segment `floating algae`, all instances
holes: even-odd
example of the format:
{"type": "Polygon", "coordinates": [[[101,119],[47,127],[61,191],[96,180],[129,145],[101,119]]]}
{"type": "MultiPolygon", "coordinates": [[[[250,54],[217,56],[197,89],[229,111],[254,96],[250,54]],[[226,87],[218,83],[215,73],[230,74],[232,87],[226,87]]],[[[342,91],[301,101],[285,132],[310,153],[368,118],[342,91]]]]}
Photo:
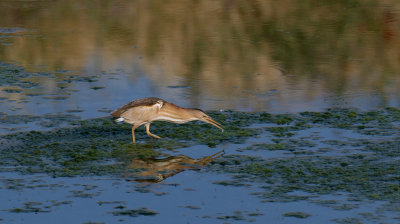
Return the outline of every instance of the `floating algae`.
{"type": "MultiPolygon", "coordinates": [[[[282,114],[227,112],[209,112],[211,116],[225,125],[226,131],[222,133],[206,125],[194,122],[182,125],[178,125],[165,122],[155,122],[153,126],[154,132],[164,138],[158,140],[149,138],[143,130],[137,131],[138,145],[132,145],[130,141],[130,125],[114,123],[109,117],[81,121],[77,120],[69,122],[73,126],[45,131],[34,131],[14,133],[1,136],[0,147],[1,171],[18,171],[24,173],[47,173],[52,176],[103,175],[120,175],[127,172],[130,162],[139,159],[143,160],[168,156],[170,151],[198,145],[207,145],[212,148],[227,144],[243,144],[248,140],[258,140],[253,144],[247,144],[239,149],[241,155],[235,155],[232,151],[211,163],[207,170],[211,171],[235,174],[237,179],[216,181],[215,184],[239,186],[245,186],[254,182],[265,183],[265,192],[257,194],[259,197],[277,201],[286,200],[287,193],[298,190],[309,193],[324,194],[335,192],[344,192],[372,199],[389,200],[400,199],[398,160],[400,153],[400,139],[398,135],[400,118],[400,110],[393,108],[388,108],[383,110],[364,112],[348,109],[331,109],[324,112],[307,112],[295,114],[282,114]],[[323,130],[332,128],[337,132],[346,132],[346,138],[331,136],[324,136],[323,130]],[[271,156],[260,156],[279,150],[284,153],[277,157],[271,156]],[[379,133],[371,139],[369,130],[374,130],[379,133]],[[256,156],[245,156],[246,152],[256,151],[256,156]],[[252,124],[265,124],[260,126],[252,124]]],[[[56,116],[55,120],[64,119],[56,116]]],[[[50,121],[54,117],[47,117],[50,121]]]]}
{"type": "MultiPolygon", "coordinates": [[[[286,201],[288,193],[298,191],[313,194],[330,194],[336,192],[346,192],[355,197],[361,197],[373,200],[388,200],[395,201],[400,199],[399,181],[400,173],[398,168],[400,151],[399,131],[400,111],[394,108],[388,108],[384,110],[364,112],[348,109],[331,109],[325,112],[306,112],[288,116],[290,122],[277,128],[273,126],[259,130],[258,134],[265,137],[257,142],[238,149],[242,154],[256,150],[258,155],[264,154],[263,159],[258,156],[234,155],[228,155],[216,161],[211,169],[219,172],[232,173],[235,180],[215,181],[216,184],[239,186],[245,186],[249,183],[264,183],[265,192],[260,192],[256,194],[262,199],[267,199],[271,201],[286,201]],[[346,133],[345,139],[340,135],[324,136],[324,130],[334,128],[338,132],[346,133]],[[374,130],[378,133],[371,138],[370,133],[365,131],[367,129],[374,130]],[[300,130],[293,132],[293,124],[299,124],[300,130]],[[286,154],[270,154],[276,150],[282,151],[286,154]],[[304,135],[308,129],[319,130],[310,132],[309,136],[304,135]],[[292,134],[275,135],[277,133],[286,133],[290,130],[292,134]],[[366,128],[358,128],[362,124],[366,128]]],[[[261,118],[256,114],[252,114],[253,118],[261,118]]],[[[271,117],[268,122],[277,121],[271,117]]]]}
{"type": "Polygon", "coordinates": [[[288,213],[284,213],[283,216],[288,217],[303,218],[301,219],[307,218],[312,215],[310,215],[310,214],[302,212],[286,212],[288,213]]]}
{"type": "MultiPolygon", "coordinates": [[[[144,129],[136,131],[138,142],[135,146],[131,144],[130,124],[117,124],[109,117],[86,120],[80,120],[75,116],[65,115],[32,117],[26,118],[38,121],[45,119],[60,127],[44,131],[27,131],[7,134],[0,136],[0,171],[4,173],[9,172],[20,172],[23,176],[34,174],[56,177],[65,176],[108,176],[112,178],[129,180],[142,174],[151,171],[149,167],[137,165],[147,161],[163,162],[178,158],[176,177],[187,179],[180,171],[201,169],[200,175],[218,175],[222,174],[222,178],[210,179],[208,184],[225,189],[235,188],[252,189],[247,196],[253,198],[263,205],[274,203],[306,203],[330,209],[334,212],[356,211],[354,214],[330,221],[339,222],[362,220],[382,219],[381,213],[393,213],[398,210],[391,205],[400,200],[400,172],[398,168],[400,140],[399,135],[400,111],[394,108],[363,112],[351,109],[331,109],[324,112],[308,112],[293,114],[246,113],[228,111],[224,112],[207,112],[225,126],[225,132],[221,133],[208,125],[194,122],[182,125],[178,125],[165,122],[155,122],[151,128],[163,139],[153,139],[147,136],[144,129]],[[189,157],[190,153],[197,150],[214,152],[224,150],[225,155],[214,159],[204,166],[188,166],[178,161],[198,161],[189,157]],[[370,214],[364,209],[362,201],[380,201],[386,203],[380,206],[377,211],[370,214]],[[341,201],[335,195],[346,195],[341,201]],[[178,157],[176,153],[186,155],[178,157]]],[[[101,198],[104,188],[99,183],[75,186],[66,193],[68,199],[62,201],[93,199],[97,201],[96,205],[111,206],[107,213],[120,219],[149,216],[161,217],[163,212],[161,208],[148,204],[142,206],[132,205],[123,198],[101,198]]],[[[199,212],[201,217],[229,221],[257,221],[268,215],[266,210],[241,211],[237,210],[206,214],[207,206],[193,202],[179,205],[188,212],[199,212]]],[[[16,204],[5,210],[14,214],[47,213],[54,205],[44,201],[28,201],[27,204],[16,204]]],[[[23,178],[8,178],[2,180],[3,189],[11,191],[28,189],[61,188],[63,186],[49,186],[35,182],[28,182],[23,178]]],[[[157,190],[148,183],[141,183],[126,191],[130,194],[134,192],[152,197],[169,197],[175,194],[167,189],[157,190]]],[[[281,212],[280,217],[284,219],[298,219],[313,220],[318,217],[312,211],[292,209],[281,212]]],[[[178,194],[197,193],[201,190],[190,185],[182,189],[178,194]]],[[[183,183],[172,178],[165,181],[177,190],[183,183]]],[[[9,116],[0,113],[0,118],[9,116]]],[[[165,174],[165,170],[155,172],[165,174]]]]}
{"type": "MultiPolygon", "coordinates": [[[[143,159],[160,156],[161,150],[172,150],[198,144],[205,144],[212,147],[226,141],[241,141],[258,133],[254,130],[249,130],[227,125],[231,130],[221,133],[205,125],[192,123],[183,125],[178,125],[162,122],[157,122],[152,126],[163,139],[158,140],[150,139],[146,136],[144,131],[137,131],[137,138],[141,139],[138,144],[132,145],[130,141],[130,125],[118,125],[110,118],[101,118],[82,121],[74,121],[70,119],[71,115],[66,116],[72,126],[45,131],[31,131],[8,134],[1,136],[0,147],[0,161],[4,164],[0,167],[1,171],[18,171],[26,173],[39,173],[44,172],[56,176],[95,175],[102,175],[122,172],[126,167],[122,165],[136,158],[143,159]]],[[[65,117],[55,116],[45,116],[49,121],[60,122],[65,117]]]]}
{"type": "Polygon", "coordinates": [[[158,214],[159,213],[155,211],[147,208],[137,208],[139,209],[134,209],[118,210],[111,212],[113,215],[118,216],[129,216],[133,217],[142,216],[153,216],[158,214]]]}

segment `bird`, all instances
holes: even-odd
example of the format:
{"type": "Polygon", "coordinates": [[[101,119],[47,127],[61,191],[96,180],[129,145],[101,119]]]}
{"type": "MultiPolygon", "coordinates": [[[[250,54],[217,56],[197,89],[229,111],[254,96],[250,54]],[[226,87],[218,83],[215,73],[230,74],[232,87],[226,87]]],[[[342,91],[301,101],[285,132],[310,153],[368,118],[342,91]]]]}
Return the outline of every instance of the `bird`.
{"type": "Polygon", "coordinates": [[[150,132],[150,124],[154,121],[165,121],[180,124],[186,123],[192,121],[199,120],[212,125],[218,128],[222,131],[224,130],[222,125],[213,119],[200,109],[194,108],[183,108],[157,97],[149,97],[145,98],[137,99],[126,104],[111,112],[111,115],[115,118],[117,122],[123,122],[132,124],[132,143],[135,144],[135,129],[142,125],[145,125],[147,135],[159,139],[160,137],[150,132]]]}

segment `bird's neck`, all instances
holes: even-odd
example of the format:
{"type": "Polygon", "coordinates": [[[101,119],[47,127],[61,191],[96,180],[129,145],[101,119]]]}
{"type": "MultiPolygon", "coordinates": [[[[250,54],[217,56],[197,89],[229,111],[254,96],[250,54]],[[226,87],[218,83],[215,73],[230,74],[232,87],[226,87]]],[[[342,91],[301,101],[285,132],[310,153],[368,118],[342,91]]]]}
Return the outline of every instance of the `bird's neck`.
{"type": "Polygon", "coordinates": [[[190,121],[197,120],[197,118],[193,117],[193,115],[191,112],[192,109],[186,108],[182,108],[176,105],[169,103],[165,103],[159,113],[160,120],[164,120],[176,123],[185,123],[190,121]]]}

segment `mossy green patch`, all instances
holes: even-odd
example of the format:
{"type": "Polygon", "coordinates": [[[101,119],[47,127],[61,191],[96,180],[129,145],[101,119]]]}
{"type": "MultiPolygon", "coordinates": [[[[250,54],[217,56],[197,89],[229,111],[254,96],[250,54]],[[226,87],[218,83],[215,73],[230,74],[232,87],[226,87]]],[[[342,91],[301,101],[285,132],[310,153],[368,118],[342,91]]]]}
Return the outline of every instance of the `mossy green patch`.
{"type": "Polygon", "coordinates": [[[284,213],[283,216],[288,217],[303,218],[301,219],[307,218],[312,215],[309,214],[304,212],[286,212],[288,213],[284,213]]]}
{"type": "Polygon", "coordinates": [[[56,176],[61,175],[65,176],[95,174],[105,174],[116,171],[119,167],[114,163],[109,162],[115,158],[122,157],[122,154],[128,158],[132,155],[139,157],[151,157],[158,154],[154,151],[140,145],[134,146],[125,141],[126,135],[123,128],[116,125],[109,119],[97,119],[89,120],[73,127],[40,132],[35,131],[15,133],[3,136],[3,139],[13,142],[13,144],[5,144],[0,153],[0,158],[8,168],[9,170],[12,166],[14,170],[31,173],[40,172],[46,172],[56,176]]]}
{"type": "MultiPolygon", "coordinates": [[[[400,171],[397,167],[400,149],[399,132],[400,110],[396,108],[387,108],[382,110],[365,112],[349,109],[330,109],[324,112],[306,112],[288,116],[292,119],[289,125],[285,124],[274,126],[273,115],[267,116],[271,126],[263,128],[258,134],[265,137],[265,139],[238,149],[242,154],[248,151],[256,151],[258,155],[265,155],[264,159],[258,156],[232,155],[227,155],[213,162],[213,171],[232,173],[232,180],[217,181],[213,183],[234,186],[244,186],[256,182],[264,184],[265,192],[257,192],[257,196],[266,201],[281,201],[296,200],[300,198],[308,200],[301,195],[291,195],[295,192],[304,192],[311,195],[333,194],[337,192],[344,192],[355,198],[367,198],[373,200],[386,200],[393,201],[400,200],[400,187],[398,183],[400,176],[400,171]],[[284,152],[279,154],[271,154],[271,150],[284,152]]],[[[334,209],[352,209],[354,205],[338,205],[334,209]]]]}
{"type": "MultiPolygon", "coordinates": [[[[0,169],[4,171],[18,171],[26,173],[36,173],[45,172],[55,176],[96,175],[102,175],[122,172],[127,167],[123,165],[136,158],[143,159],[160,156],[160,150],[172,150],[200,144],[208,145],[210,147],[214,147],[223,142],[234,142],[241,143],[247,138],[257,135],[259,130],[227,124],[223,132],[207,124],[193,122],[188,124],[178,125],[165,122],[155,122],[152,126],[152,131],[164,138],[156,139],[148,137],[142,127],[137,129],[135,133],[137,141],[136,145],[131,144],[131,126],[127,124],[117,124],[110,117],[86,120],[69,119],[74,115],[60,116],[53,116],[47,115],[48,120],[62,121],[66,118],[72,127],[54,129],[49,131],[33,131],[14,133],[1,136],[0,147],[0,160],[3,164],[0,169]]],[[[235,113],[227,113],[224,117],[229,120],[234,120],[235,113]]],[[[219,114],[211,111],[212,116],[219,114]]]]}
{"type": "MultiPolygon", "coordinates": [[[[251,151],[259,156],[232,155],[232,150],[221,158],[212,162],[207,170],[232,174],[232,179],[214,181],[215,185],[246,186],[257,181],[264,185],[265,192],[258,192],[257,196],[263,200],[278,201],[297,200],[305,197],[289,195],[292,192],[299,191],[311,194],[327,194],[337,192],[347,192],[355,197],[363,197],[382,200],[391,200],[400,199],[400,187],[398,183],[400,172],[397,166],[400,149],[400,140],[398,136],[400,117],[400,111],[394,107],[380,110],[363,112],[351,109],[330,109],[324,112],[308,112],[292,114],[247,113],[230,111],[222,112],[207,112],[216,120],[225,126],[224,133],[210,125],[199,122],[192,122],[180,125],[163,122],[154,122],[151,127],[152,132],[163,139],[155,139],[146,135],[143,126],[136,130],[137,145],[131,144],[131,126],[127,124],[117,124],[109,117],[85,120],[56,116],[47,118],[59,120],[67,119],[71,126],[47,131],[34,131],[14,133],[1,136],[0,143],[0,171],[19,171],[25,173],[47,173],[53,176],[99,175],[118,175],[130,172],[128,165],[133,159],[146,159],[164,156],[171,150],[200,145],[206,145],[210,147],[219,147],[221,143],[245,143],[250,138],[254,142],[238,149],[243,154],[251,151]],[[272,151],[278,152],[286,157],[269,157],[272,151]],[[371,136],[371,131],[377,132],[371,136]]],[[[10,184],[10,186],[18,187],[18,183],[10,184]]]]}
{"type": "Polygon", "coordinates": [[[0,82],[0,86],[16,87],[18,89],[12,88],[7,88],[9,89],[13,89],[18,90],[21,88],[31,88],[38,85],[39,84],[35,83],[26,80],[26,77],[27,78],[33,75],[27,72],[20,66],[3,62],[0,62],[0,71],[1,77],[0,82]]]}
{"type": "Polygon", "coordinates": [[[370,127],[378,127],[382,129],[390,128],[393,126],[393,122],[397,122],[400,121],[400,110],[397,108],[393,108],[389,107],[382,110],[372,111],[363,112],[356,109],[351,109],[335,108],[329,109],[324,112],[304,112],[300,113],[301,117],[303,121],[315,124],[322,124],[330,127],[334,127],[346,129],[364,129],[370,127]]]}
{"type": "Polygon", "coordinates": [[[241,174],[240,178],[242,184],[249,182],[265,182],[266,192],[257,194],[262,198],[275,199],[279,201],[284,198],[287,193],[299,191],[315,194],[327,194],[335,192],[347,192],[356,196],[362,196],[370,199],[391,200],[400,200],[400,194],[399,187],[397,183],[400,176],[400,171],[396,168],[398,161],[379,161],[373,156],[367,156],[359,157],[355,156],[337,157],[333,157],[306,156],[293,159],[274,159],[259,161],[240,159],[235,159],[242,162],[233,165],[225,164],[219,168],[229,172],[241,174]]]}
{"type": "Polygon", "coordinates": [[[9,212],[18,213],[41,213],[46,212],[44,213],[51,212],[47,206],[45,207],[44,208],[43,203],[39,202],[25,202],[23,207],[21,208],[15,208],[9,209],[9,212]]]}
{"type": "Polygon", "coordinates": [[[159,213],[155,211],[147,208],[139,208],[137,209],[132,209],[122,210],[118,210],[111,212],[113,215],[118,216],[128,216],[132,217],[143,216],[153,216],[158,214],[159,213]]]}

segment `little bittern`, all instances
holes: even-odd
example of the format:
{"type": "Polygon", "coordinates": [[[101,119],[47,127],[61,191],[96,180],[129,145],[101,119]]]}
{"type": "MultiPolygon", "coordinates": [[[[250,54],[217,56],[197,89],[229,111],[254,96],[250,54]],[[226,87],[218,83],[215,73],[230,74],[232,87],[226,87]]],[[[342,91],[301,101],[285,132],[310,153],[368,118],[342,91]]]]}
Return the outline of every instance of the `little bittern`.
{"type": "Polygon", "coordinates": [[[151,97],[149,98],[137,99],[111,112],[111,115],[118,119],[115,121],[123,121],[127,123],[132,124],[132,140],[135,145],[135,137],[134,130],[138,127],[144,124],[146,129],[146,133],[150,136],[156,138],[160,138],[159,136],[155,135],[150,132],[150,126],[151,122],[159,120],[160,121],[166,121],[179,124],[186,123],[190,121],[199,120],[210,124],[222,130],[223,130],[223,126],[214,120],[209,116],[199,109],[191,108],[182,108],[174,104],[168,102],[159,98],[151,97]]]}

